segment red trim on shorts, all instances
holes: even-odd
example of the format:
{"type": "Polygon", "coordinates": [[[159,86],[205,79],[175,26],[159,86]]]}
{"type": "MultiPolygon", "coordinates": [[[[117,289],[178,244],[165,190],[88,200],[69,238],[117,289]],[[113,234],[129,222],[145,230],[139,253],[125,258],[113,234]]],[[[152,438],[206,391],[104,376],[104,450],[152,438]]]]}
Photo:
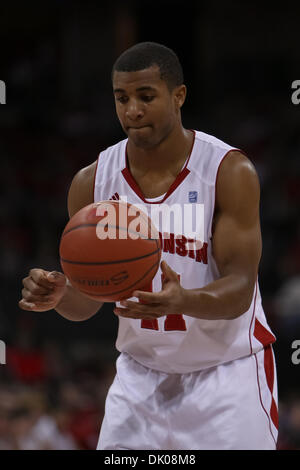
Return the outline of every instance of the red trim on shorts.
{"type": "Polygon", "coordinates": [[[276,443],[276,439],[274,437],[272,432],[270,419],[277,430],[279,429],[279,418],[277,405],[274,398],[273,394],[274,384],[274,380],[275,366],[273,356],[272,346],[273,345],[269,344],[264,347],[264,368],[265,372],[266,380],[271,396],[271,405],[268,413],[265,407],[262,400],[260,386],[258,371],[257,357],[255,356],[257,368],[257,379],[260,399],[261,405],[267,416],[268,416],[269,422],[270,431],[276,443]]]}
{"type": "Polygon", "coordinates": [[[165,201],[176,189],[188,175],[190,171],[187,167],[194,148],[196,132],[192,129],[193,135],[194,133],[193,141],[190,153],[181,172],[178,174],[175,180],[170,187],[161,201],[150,202],[146,200],[140,188],[130,172],[128,165],[127,149],[128,141],[125,149],[125,157],[126,167],[122,171],[123,176],[129,185],[132,189],[144,203],[149,204],[159,204],[165,201]]]}
{"type": "MultiPolygon", "coordinates": [[[[264,406],[261,395],[259,378],[258,373],[258,363],[257,366],[257,377],[260,399],[261,405],[268,417],[269,421],[270,432],[276,443],[276,439],[274,437],[272,432],[270,419],[277,430],[279,426],[278,412],[278,408],[273,395],[274,383],[275,366],[274,362],[272,349],[272,345],[276,340],[275,336],[266,328],[261,323],[256,317],[255,319],[254,330],[253,334],[256,339],[263,345],[264,349],[264,368],[266,380],[271,396],[271,404],[270,408],[268,412],[264,406]]],[[[252,317],[251,326],[254,319],[252,317]]],[[[255,354],[256,364],[257,362],[257,358],[255,354]]],[[[251,353],[252,351],[252,344],[251,346],[251,353]]]]}
{"type": "Polygon", "coordinates": [[[100,157],[101,153],[102,152],[100,152],[97,159],[96,167],[94,176],[93,191],[93,196],[94,202],[98,202],[99,201],[95,201],[95,189],[96,179],[98,167],[100,157]]]}
{"type": "Polygon", "coordinates": [[[264,365],[268,387],[272,395],[272,401],[271,405],[270,414],[272,421],[277,430],[278,430],[279,424],[278,409],[273,396],[274,378],[274,363],[272,350],[271,345],[268,345],[264,350],[264,365]]]}
{"type": "Polygon", "coordinates": [[[271,407],[268,415],[270,415],[272,421],[277,430],[278,428],[278,411],[276,403],[273,396],[274,378],[275,364],[274,364],[272,348],[271,344],[275,342],[276,339],[272,333],[263,326],[257,318],[255,319],[254,336],[264,347],[264,368],[266,376],[266,381],[272,397],[271,407]]]}
{"type": "MultiPolygon", "coordinates": [[[[262,400],[260,384],[259,377],[258,368],[258,364],[257,355],[255,354],[254,356],[256,363],[257,380],[259,395],[260,402],[263,409],[268,419],[269,425],[269,429],[272,437],[275,443],[276,446],[277,442],[277,441],[273,434],[271,424],[271,419],[277,430],[278,428],[278,420],[277,422],[277,426],[275,425],[273,420],[272,418],[271,411],[273,407],[273,402],[275,405],[276,409],[277,411],[277,409],[273,396],[272,397],[272,401],[271,405],[270,412],[268,413],[264,405],[262,400]]],[[[271,348],[271,345],[269,345],[269,348],[271,348]]],[[[278,412],[277,415],[278,417],[278,412]]]]}

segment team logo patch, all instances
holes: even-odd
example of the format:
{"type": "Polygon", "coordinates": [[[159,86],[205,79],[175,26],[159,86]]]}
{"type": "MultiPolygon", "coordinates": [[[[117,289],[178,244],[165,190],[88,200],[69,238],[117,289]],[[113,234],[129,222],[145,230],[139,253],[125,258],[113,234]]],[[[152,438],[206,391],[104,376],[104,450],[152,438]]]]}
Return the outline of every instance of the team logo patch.
{"type": "Polygon", "coordinates": [[[198,192],[196,191],[189,191],[188,198],[189,198],[189,202],[191,203],[195,203],[197,202],[198,192]]]}

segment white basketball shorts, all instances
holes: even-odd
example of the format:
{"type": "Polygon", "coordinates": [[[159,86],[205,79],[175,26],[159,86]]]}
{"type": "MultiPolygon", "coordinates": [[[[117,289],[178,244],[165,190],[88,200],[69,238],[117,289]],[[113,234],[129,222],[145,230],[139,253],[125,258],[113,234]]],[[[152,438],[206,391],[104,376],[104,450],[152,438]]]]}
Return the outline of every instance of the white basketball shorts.
{"type": "Polygon", "coordinates": [[[253,355],[205,370],[183,374],[169,374],[144,367],[126,354],[121,354],[117,360],[117,372],[106,399],[105,412],[97,448],[99,450],[115,449],[146,450],[221,450],[225,449],[238,450],[276,450],[278,422],[277,401],[277,385],[274,356],[271,346],[253,355]]]}

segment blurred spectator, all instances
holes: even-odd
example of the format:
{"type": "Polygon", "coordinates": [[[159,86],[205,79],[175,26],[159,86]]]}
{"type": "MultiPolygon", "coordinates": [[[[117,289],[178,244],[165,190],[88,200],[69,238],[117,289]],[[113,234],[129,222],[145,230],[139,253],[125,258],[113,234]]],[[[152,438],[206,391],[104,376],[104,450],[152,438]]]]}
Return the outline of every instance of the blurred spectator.
{"type": "Polygon", "coordinates": [[[20,400],[17,407],[10,412],[9,421],[9,428],[11,441],[13,449],[22,450],[64,450],[68,449],[73,450],[77,449],[76,444],[70,433],[60,427],[57,421],[50,415],[46,413],[45,406],[42,395],[30,392],[20,400]]]}

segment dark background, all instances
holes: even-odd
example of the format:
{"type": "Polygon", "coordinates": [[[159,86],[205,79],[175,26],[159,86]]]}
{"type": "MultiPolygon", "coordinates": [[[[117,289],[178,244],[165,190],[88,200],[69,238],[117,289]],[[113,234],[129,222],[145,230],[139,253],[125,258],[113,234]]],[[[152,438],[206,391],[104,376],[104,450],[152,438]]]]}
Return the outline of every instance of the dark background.
{"type": "Polygon", "coordinates": [[[59,239],[67,220],[66,198],[72,178],[78,170],[96,160],[100,151],[125,137],[115,115],[110,77],[112,65],[121,52],[137,42],[147,40],[160,42],[175,50],[183,66],[188,93],[182,114],[184,126],[204,131],[244,150],[256,167],[261,182],[261,218],[263,242],[263,254],[260,267],[260,287],[267,318],[277,338],[274,348],[278,367],[280,423],[279,449],[300,449],[300,408],[299,389],[300,365],[292,363],[293,341],[300,339],[300,228],[299,224],[300,166],[300,106],[292,103],[292,82],[300,78],[299,4],[286,2],[257,5],[253,2],[149,1],[66,1],[23,2],[11,1],[0,6],[0,79],[6,82],[7,104],[0,107],[0,222],[1,226],[0,301],[0,339],[6,343],[7,364],[0,367],[0,449],[47,448],[95,449],[102,417],[105,395],[114,373],[117,322],[108,303],[93,319],[80,323],[71,323],[53,311],[44,313],[23,312],[17,305],[21,297],[22,281],[30,268],[60,269],[58,254],[59,239]]]}

